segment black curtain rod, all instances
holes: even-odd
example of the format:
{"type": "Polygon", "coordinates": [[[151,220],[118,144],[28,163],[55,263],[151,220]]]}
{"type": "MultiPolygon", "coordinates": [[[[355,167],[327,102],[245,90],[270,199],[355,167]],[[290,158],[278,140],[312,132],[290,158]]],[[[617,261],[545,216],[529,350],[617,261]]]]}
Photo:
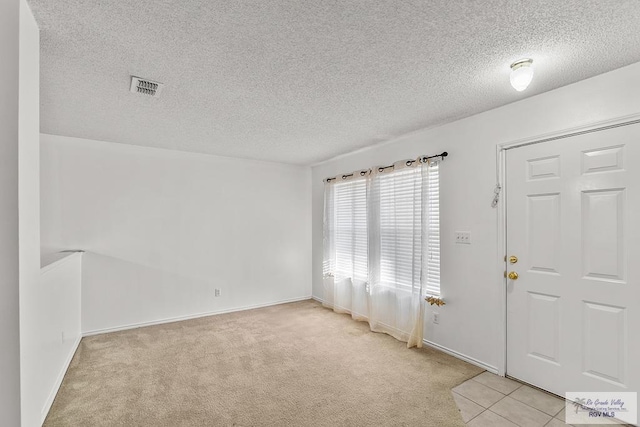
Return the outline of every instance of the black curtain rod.
{"type": "MultiPolygon", "coordinates": [[[[416,161],[419,161],[423,163],[430,159],[439,157],[443,159],[449,155],[446,151],[440,154],[429,156],[424,156],[417,159],[419,160],[408,160],[406,163],[407,166],[409,166],[416,161]]],[[[378,168],[379,172],[381,172],[386,169],[395,167],[392,165],[387,166],[378,168]]],[[[360,177],[365,175],[372,170],[371,169],[365,170],[360,171],[360,177]]],[[[341,179],[345,179],[354,175],[354,172],[349,174],[343,174],[341,179]]],[[[329,182],[338,178],[337,176],[332,178],[328,178],[323,181],[329,182]]]]}
{"type": "Polygon", "coordinates": [[[444,151],[446,152],[441,153],[441,154],[424,157],[422,159],[423,163],[426,160],[433,158],[435,158],[439,157],[444,158],[448,156],[448,152],[444,151]]]}

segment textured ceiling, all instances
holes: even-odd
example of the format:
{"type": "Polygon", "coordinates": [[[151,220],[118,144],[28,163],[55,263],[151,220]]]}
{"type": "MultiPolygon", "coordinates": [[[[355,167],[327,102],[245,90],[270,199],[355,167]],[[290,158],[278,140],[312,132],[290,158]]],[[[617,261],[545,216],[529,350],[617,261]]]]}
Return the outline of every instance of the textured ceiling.
{"type": "Polygon", "coordinates": [[[640,0],[495,0],[473,1],[435,0],[321,0],[139,0],[135,1],[29,0],[41,28],[41,131],[46,133],[236,157],[261,159],[306,165],[423,128],[468,116],[635,62],[640,61],[640,0]],[[534,58],[535,76],[530,88],[521,94],[509,86],[509,63],[524,57],[534,58]],[[161,98],[153,99],[129,92],[130,74],[166,83],[161,98]]]}

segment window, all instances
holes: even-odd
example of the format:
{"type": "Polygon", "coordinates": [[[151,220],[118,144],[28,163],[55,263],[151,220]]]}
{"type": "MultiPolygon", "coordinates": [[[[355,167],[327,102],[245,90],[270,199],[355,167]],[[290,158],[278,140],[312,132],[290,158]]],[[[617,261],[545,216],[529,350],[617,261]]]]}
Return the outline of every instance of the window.
{"type": "Polygon", "coordinates": [[[335,256],[335,273],[336,279],[349,278],[356,280],[367,281],[368,272],[367,251],[368,253],[367,220],[366,185],[366,180],[359,179],[335,184],[334,193],[334,207],[335,228],[334,232],[335,256]]]}
{"type": "Polygon", "coordinates": [[[373,280],[381,286],[409,290],[421,287],[426,295],[440,296],[440,255],[439,166],[435,164],[428,167],[409,167],[379,174],[371,179],[355,179],[335,183],[325,196],[330,219],[326,220],[331,241],[330,256],[325,256],[325,272],[329,268],[337,280],[348,278],[362,282],[373,280]],[[369,262],[372,266],[375,279],[369,278],[369,262]],[[374,247],[369,248],[370,241],[374,247]]]}
{"type": "Polygon", "coordinates": [[[428,165],[415,160],[398,162],[388,167],[379,167],[370,171],[362,171],[325,180],[324,241],[325,295],[324,304],[341,313],[350,313],[354,319],[368,321],[373,331],[387,333],[413,346],[421,346],[423,341],[424,296],[440,297],[439,164],[428,165]]]}

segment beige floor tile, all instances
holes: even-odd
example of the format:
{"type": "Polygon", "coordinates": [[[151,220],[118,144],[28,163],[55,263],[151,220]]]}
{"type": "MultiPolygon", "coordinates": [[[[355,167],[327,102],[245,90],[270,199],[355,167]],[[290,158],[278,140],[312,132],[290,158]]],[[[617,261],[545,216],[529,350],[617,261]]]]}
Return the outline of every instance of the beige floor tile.
{"type": "Polygon", "coordinates": [[[471,421],[466,425],[469,427],[517,427],[517,425],[511,422],[488,410],[486,410],[471,421]]]}
{"type": "Polygon", "coordinates": [[[492,411],[522,427],[541,427],[551,420],[552,416],[546,414],[523,403],[508,396],[507,396],[495,404],[489,409],[492,411]]]}
{"type": "Polygon", "coordinates": [[[571,425],[567,424],[563,421],[559,420],[555,418],[552,418],[546,425],[545,427],[564,427],[569,426],[571,425]]]}
{"type": "Polygon", "coordinates": [[[556,418],[564,422],[565,420],[565,412],[566,408],[567,407],[563,406],[562,410],[561,410],[555,415],[555,419],[556,418]]]}
{"type": "Polygon", "coordinates": [[[565,401],[557,397],[533,388],[528,386],[523,386],[512,393],[509,396],[524,403],[549,415],[554,416],[565,407],[565,401]]]}
{"type": "Polygon", "coordinates": [[[521,387],[521,384],[515,381],[493,374],[489,372],[483,372],[483,373],[473,378],[473,380],[477,381],[506,395],[521,387]]]}
{"type": "Polygon", "coordinates": [[[453,391],[480,405],[486,409],[504,397],[504,395],[484,385],[472,380],[469,380],[452,389],[453,391]]]}
{"type": "Polygon", "coordinates": [[[468,422],[479,414],[484,411],[483,407],[464,397],[454,392],[452,392],[453,397],[457,406],[460,411],[463,420],[466,424],[468,422]]]}

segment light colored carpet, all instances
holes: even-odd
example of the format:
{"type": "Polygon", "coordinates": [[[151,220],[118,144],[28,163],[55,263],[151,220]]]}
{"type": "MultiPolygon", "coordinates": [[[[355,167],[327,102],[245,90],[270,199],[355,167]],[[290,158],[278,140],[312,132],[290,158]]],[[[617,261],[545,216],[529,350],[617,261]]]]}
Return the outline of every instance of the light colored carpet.
{"type": "Polygon", "coordinates": [[[326,309],[316,302],[312,300],[137,329],[84,338],[72,362],[44,426],[400,426],[463,426],[462,421],[450,391],[455,386],[479,373],[483,370],[433,349],[407,349],[405,344],[389,336],[370,332],[366,324],[326,309]]]}

